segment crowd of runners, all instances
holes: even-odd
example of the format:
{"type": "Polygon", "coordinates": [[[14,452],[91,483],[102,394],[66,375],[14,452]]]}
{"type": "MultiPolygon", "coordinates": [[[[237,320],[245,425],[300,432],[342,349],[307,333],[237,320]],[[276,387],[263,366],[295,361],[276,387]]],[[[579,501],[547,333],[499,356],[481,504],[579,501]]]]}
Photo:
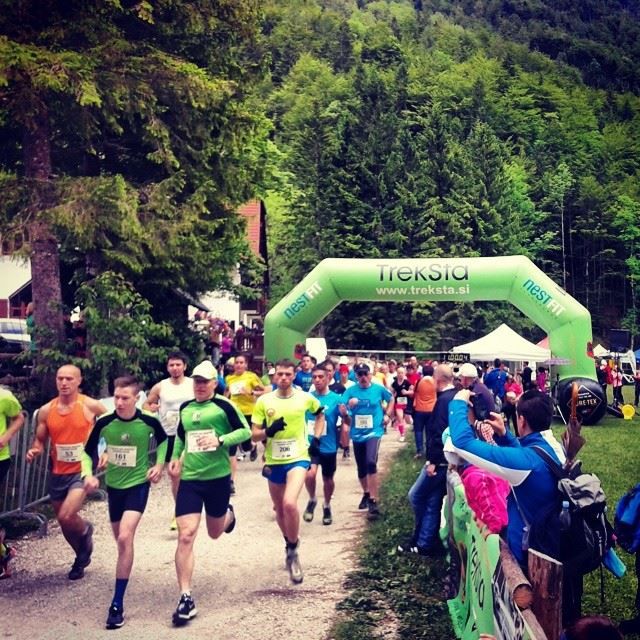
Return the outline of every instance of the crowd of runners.
{"type": "MultiPolygon", "coordinates": [[[[284,541],[284,559],[292,584],[302,583],[304,575],[299,553],[301,520],[297,501],[304,489],[309,497],[301,519],[313,522],[318,500],[318,469],[322,478],[322,525],[333,524],[331,505],[338,454],[348,459],[352,448],[363,496],[358,505],[371,521],[379,517],[377,461],[382,436],[392,424],[403,443],[413,410],[417,363],[409,360],[405,367],[394,362],[350,361],[345,357],[318,363],[306,353],[297,364],[286,359],[268,366],[263,378],[248,369],[249,357],[240,353],[220,368],[207,359],[196,365],[188,376],[187,358],[178,351],[167,356],[168,377],[155,384],[145,397],[136,378],[127,374],[113,380],[113,400],[101,401],[83,395],[81,371],[71,363],[58,368],[56,379],[58,395],[38,410],[35,435],[27,454],[27,463],[42,455],[50,441],[50,498],[63,536],[75,554],[68,579],[81,580],[91,562],[94,526],[79,514],[86,496],[100,488],[99,472],[105,471],[109,518],[117,548],[114,589],[105,628],[116,629],[124,624],[124,600],[134,560],[134,538],[150,495],[150,485],[159,481],[165,469],[170,477],[175,505],[167,508],[168,527],[178,531],[175,564],[180,598],[172,618],[175,626],[185,625],[198,613],[190,585],[195,568],[194,545],[204,509],[206,531],[212,540],[233,531],[237,521],[230,499],[235,492],[235,470],[240,460],[260,461],[276,520],[284,541]]],[[[22,427],[20,405],[9,391],[2,398],[1,444],[22,427]]],[[[11,549],[3,546],[3,566],[7,577],[11,549]]]]}

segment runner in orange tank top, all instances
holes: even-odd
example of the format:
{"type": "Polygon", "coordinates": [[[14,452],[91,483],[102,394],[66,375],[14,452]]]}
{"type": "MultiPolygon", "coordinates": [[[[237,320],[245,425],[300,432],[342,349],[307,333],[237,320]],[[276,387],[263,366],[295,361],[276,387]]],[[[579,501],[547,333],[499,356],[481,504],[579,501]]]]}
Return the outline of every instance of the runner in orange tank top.
{"type": "Polygon", "coordinates": [[[80,472],[81,455],[96,417],[107,412],[106,408],[98,401],[78,392],[82,381],[80,369],[73,365],[63,365],[56,373],[57,397],[39,409],[35,438],[26,456],[27,462],[31,462],[43,452],[47,439],[51,440],[52,471],[49,483],[50,498],[64,537],[76,553],[76,557],[68,576],[72,581],[84,577],[84,568],[90,564],[93,547],[92,535],[93,525],[78,515],[86,495],[80,472]]]}

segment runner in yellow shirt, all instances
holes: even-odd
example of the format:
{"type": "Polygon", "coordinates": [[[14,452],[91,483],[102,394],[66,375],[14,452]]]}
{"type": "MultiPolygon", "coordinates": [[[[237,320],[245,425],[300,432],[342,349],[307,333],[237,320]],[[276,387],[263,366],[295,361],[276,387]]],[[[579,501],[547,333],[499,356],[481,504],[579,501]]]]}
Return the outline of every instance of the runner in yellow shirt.
{"type": "MultiPolygon", "coordinates": [[[[251,424],[251,418],[257,399],[264,391],[263,383],[257,375],[252,371],[248,371],[248,361],[247,356],[243,354],[238,354],[233,361],[234,373],[225,377],[225,394],[244,416],[249,424],[251,424]]],[[[257,445],[253,444],[250,455],[250,460],[255,461],[257,457],[257,445]]],[[[235,464],[232,462],[233,472],[233,477],[235,480],[235,464]]],[[[229,450],[230,456],[235,456],[236,451],[229,450]]]]}
{"type": "Polygon", "coordinates": [[[300,516],[298,509],[298,498],[304,484],[307,471],[310,465],[310,453],[319,454],[319,438],[324,431],[325,423],[321,402],[310,394],[292,386],[295,373],[295,364],[287,360],[281,360],[276,365],[275,378],[278,386],[273,392],[267,393],[258,398],[252,417],[252,438],[254,442],[266,441],[266,462],[262,474],[269,482],[269,490],[276,513],[277,522],[284,536],[286,544],[286,563],[292,582],[302,583],[303,575],[298,555],[300,516]],[[310,447],[307,435],[306,414],[307,410],[315,416],[314,437],[310,447]]]}

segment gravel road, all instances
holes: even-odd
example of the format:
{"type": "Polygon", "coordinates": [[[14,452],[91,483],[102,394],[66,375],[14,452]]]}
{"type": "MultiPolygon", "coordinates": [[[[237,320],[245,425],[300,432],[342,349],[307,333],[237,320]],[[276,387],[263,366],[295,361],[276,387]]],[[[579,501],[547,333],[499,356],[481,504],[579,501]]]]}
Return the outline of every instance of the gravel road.
{"type": "MultiPolygon", "coordinates": [[[[32,535],[12,543],[19,552],[13,563],[14,577],[0,582],[0,638],[50,640],[117,638],[126,639],[197,638],[271,640],[327,640],[335,615],[335,605],[345,597],[343,585],[346,574],[355,567],[358,542],[367,518],[356,508],[361,496],[353,459],[345,461],[339,456],[333,505],[334,524],[322,526],[320,503],[313,523],[301,522],[300,558],[304,571],[304,583],[292,586],[284,565],[284,544],[274,518],[266,481],[260,475],[261,463],[245,461],[238,464],[237,495],[231,498],[239,522],[234,532],[215,541],[207,537],[203,521],[195,545],[195,567],[192,593],[200,613],[185,628],[173,628],[170,618],[179,597],[174,568],[176,533],[169,530],[172,502],[167,476],[153,489],[137,534],[134,567],[125,600],[125,626],[118,630],[106,631],[103,626],[113,590],[116,548],[108,520],[106,502],[87,501],[83,514],[95,523],[93,560],[82,581],[70,582],[66,576],[74,556],[55,522],[50,523],[49,535],[42,540],[32,535]]],[[[396,442],[397,434],[392,432],[384,438],[380,453],[380,466],[385,468],[396,450],[403,445],[396,442]]],[[[301,510],[306,505],[307,495],[304,489],[299,502],[301,510]]],[[[319,495],[322,490],[319,471],[319,495]]]]}

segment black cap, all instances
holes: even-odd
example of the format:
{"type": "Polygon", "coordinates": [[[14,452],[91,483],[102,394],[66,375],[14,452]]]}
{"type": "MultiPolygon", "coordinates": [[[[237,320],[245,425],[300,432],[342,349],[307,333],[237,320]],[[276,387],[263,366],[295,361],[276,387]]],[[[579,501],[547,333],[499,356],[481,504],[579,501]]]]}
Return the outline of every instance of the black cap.
{"type": "Polygon", "coordinates": [[[364,363],[359,363],[354,367],[354,371],[356,375],[363,374],[367,373],[366,374],[370,373],[370,369],[368,365],[364,363]]]}

